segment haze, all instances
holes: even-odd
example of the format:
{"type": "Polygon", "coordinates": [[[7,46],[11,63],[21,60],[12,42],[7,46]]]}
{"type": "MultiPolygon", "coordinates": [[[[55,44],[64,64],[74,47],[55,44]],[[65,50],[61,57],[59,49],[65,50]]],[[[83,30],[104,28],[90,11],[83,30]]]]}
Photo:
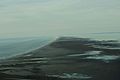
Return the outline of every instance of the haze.
{"type": "Polygon", "coordinates": [[[43,36],[52,36],[71,35],[79,35],[83,33],[90,33],[109,32],[119,32],[120,30],[120,0],[0,0],[0,37],[7,36],[5,37],[14,36],[32,36],[36,35],[43,36]]]}

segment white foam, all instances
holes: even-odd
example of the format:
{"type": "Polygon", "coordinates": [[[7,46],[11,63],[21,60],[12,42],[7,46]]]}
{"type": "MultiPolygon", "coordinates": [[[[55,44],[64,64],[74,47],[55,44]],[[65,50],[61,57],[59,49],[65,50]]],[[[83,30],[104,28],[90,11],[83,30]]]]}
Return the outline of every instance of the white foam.
{"type": "Polygon", "coordinates": [[[87,59],[93,59],[102,60],[106,62],[107,62],[118,59],[119,57],[120,59],[120,56],[112,55],[102,55],[100,56],[91,56],[84,58],[87,59]]]}
{"type": "Polygon", "coordinates": [[[88,79],[92,78],[92,77],[85,74],[74,73],[68,74],[70,73],[64,73],[61,75],[48,75],[54,77],[64,78],[73,79],[71,78],[76,79],[88,79]]]}
{"type": "Polygon", "coordinates": [[[48,60],[50,58],[30,58],[32,59],[28,59],[31,60],[48,60]]]}
{"type": "Polygon", "coordinates": [[[27,57],[32,56],[32,54],[31,54],[26,54],[28,55],[23,55],[27,57]]]}
{"type": "Polygon", "coordinates": [[[91,51],[87,52],[83,54],[77,54],[67,55],[70,56],[75,56],[73,57],[78,56],[82,56],[89,55],[87,56],[94,55],[98,55],[102,52],[100,51],[91,51]]]}

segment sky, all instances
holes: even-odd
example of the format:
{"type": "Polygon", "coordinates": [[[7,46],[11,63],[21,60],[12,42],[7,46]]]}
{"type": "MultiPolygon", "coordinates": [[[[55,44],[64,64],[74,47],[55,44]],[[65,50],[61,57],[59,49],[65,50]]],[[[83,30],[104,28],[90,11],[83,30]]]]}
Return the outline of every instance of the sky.
{"type": "Polygon", "coordinates": [[[111,32],[120,32],[120,0],[0,0],[0,37],[20,36],[32,36],[36,35],[43,36],[57,36],[70,35],[74,35],[79,36],[80,34],[87,33],[92,33],[111,32]]]}

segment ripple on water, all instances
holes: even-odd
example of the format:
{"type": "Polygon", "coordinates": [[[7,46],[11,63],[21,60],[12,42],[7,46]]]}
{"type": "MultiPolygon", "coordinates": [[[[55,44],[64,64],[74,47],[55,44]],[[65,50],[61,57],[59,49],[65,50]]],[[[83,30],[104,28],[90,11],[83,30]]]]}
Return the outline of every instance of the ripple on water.
{"type": "Polygon", "coordinates": [[[92,59],[101,60],[108,63],[109,62],[120,58],[120,56],[112,55],[96,55],[98,56],[93,56],[85,57],[85,59],[92,59]]]}

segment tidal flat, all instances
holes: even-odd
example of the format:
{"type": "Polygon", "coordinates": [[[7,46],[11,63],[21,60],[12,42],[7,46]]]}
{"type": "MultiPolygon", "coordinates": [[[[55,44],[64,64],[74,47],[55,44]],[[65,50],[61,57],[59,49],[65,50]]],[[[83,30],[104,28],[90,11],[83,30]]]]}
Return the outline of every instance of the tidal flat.
{"type": "Polygon", "coordinates": [[[49,44],[35,50],[13,57],[7,59],[1,60],[0,65],[0,78],[3,80],[119,80],[120,78],[119,73],[120,75],[120,69],[119,71],[120,65],[120,44],[118,41],[108,40],[101,40],[101,41],[89,39],[90,38],[85,38],[67,37],[62,37],[58,38],[49,44]]]}

